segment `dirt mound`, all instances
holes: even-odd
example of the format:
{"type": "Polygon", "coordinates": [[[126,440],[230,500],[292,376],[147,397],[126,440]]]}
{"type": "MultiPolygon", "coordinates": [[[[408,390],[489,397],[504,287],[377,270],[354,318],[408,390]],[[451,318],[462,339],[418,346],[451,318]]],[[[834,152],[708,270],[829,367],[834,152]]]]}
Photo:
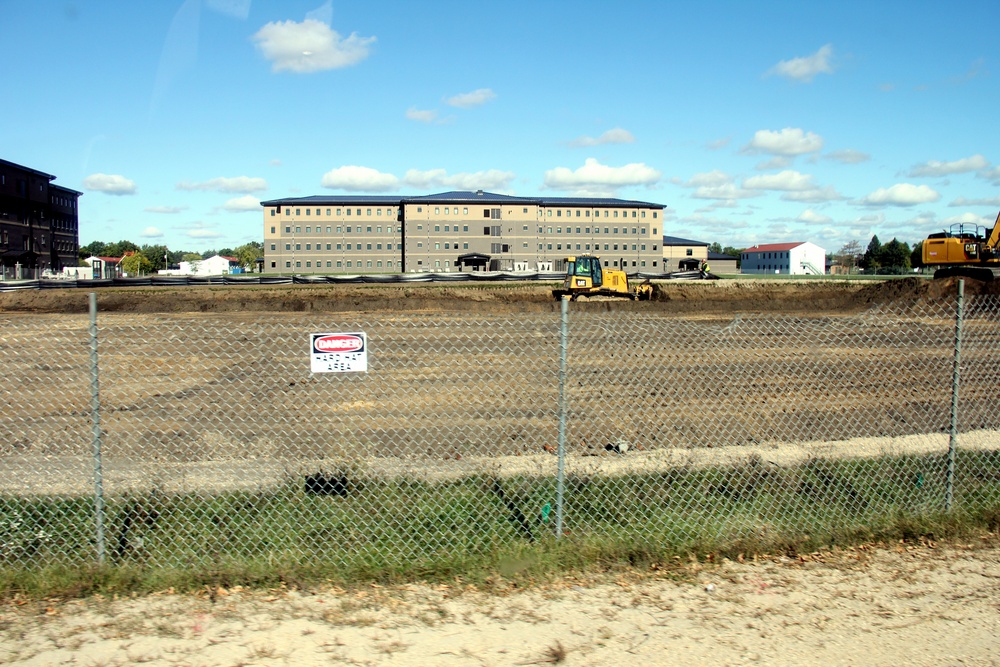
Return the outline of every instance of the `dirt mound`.
{"type": "MultiPolygon", "coordinates": [[[[113,287],[96,289],[99,309],[103,312],[329,312],[380,311],[541,312],[557,311],[560,305],[551,297],[552,283],[532,283],[449,285],[426,283],[403,285],[374,285],[370,284],[196,287],[113,287]]],[[[929,280],[917,277],[870,282],[826,280],[820,281],[788,281],[749,279],[710,281],[661,281],[655,302],[635,302],[612,298],[580,298],[573,307],[585,310],[671,312],[690,314],[752,312],[826,313],[858,312],[880,304],[950,300],[957,292],[957,279],[929,280]]],[[[0,292],[0,312],[85,313],[88,309],[88,291],[83,289],[50,289],[0,292]]],[[[966,280],[966,295],[1000,294],[1000,284],[966,280]]]]}

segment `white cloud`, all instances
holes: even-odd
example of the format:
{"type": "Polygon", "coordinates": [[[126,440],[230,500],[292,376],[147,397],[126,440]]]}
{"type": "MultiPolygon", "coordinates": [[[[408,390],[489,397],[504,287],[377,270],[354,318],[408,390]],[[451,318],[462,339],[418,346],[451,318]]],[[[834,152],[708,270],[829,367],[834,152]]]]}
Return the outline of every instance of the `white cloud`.
{"type": "Polygon", "coordinates": [[[406,113],[406,118],[408,119],[426,123],[431,123],[438,119],[438,112],[435,110],[420,110],[410,106],[406,113]]]}
{"type": "Polygon", "coordinates": [[[641,185],[650,186],[658,182],[662,176],[661,172],[642,163],[632,163],[617,168],[601,164],[595,158],[587,158],[583,166],[575,170],[564,167],[559,167],[545,171],[544,182],[546,187],[557,190],[570,190],[578,193],[611,194],[618,188],[641,185]]]}
{"type": "Polygon", "coordinates": [[[790,166],[794,160],[794,158],[783,156],[773,156],[769,159],[754,166],[754,169],[760,171],[768,171],[778,169],[784,169],[790,166]]]}
{"type": "Polygon", "coordinates": [[[982,170],[988,167],[989,163],[984,156],[977,154],[969,157],[950,162],[943,162],[931,160],[923,164],[914,166],[909,173],[910,177],[936,177],[982,170]]]}
{"type": "Polygon", "coordinates": [[[140,237],[145,238],[159,238],[163,236],[163,232],[158,228],[154,226],[149,226],[140,231],[140,237]]]}
{"type": "Polygon", "coordinates": [[[211,239],[220,238],[224,235],[216,231],[205,228],[194,228],[196,229],[191,229],[185,232],[185,236],[194,239],[211,239]]]}
{"type": "Polygon", "coordinates": [[[264,57],[272,63],[272,72],[289,71],[300,73],[307,73],[341,68],[355,65],[369,56],[370,45],[376,41],[376,37],[359,37],[355,32],[345,39],[324,22],[310,18],[300,23],[294,21],[272,22],[265,25],[253,36],[253,40],[264,57]]]}
{"type": "Polygon", "coordinates": [[[811,209],[805,209],[796,219],[796,221],[811,224],[827,224],[833,221],[831,218],[816,212],[811,209]]]}
{"type": "Polygon", "coordinates": [[[717,170],[711,172],[707,172],[696,174],[685,184],[685,187],[708,187],[717,186],[734,182],[733,178],[724,172],[717,170]]]}
{"type": "Polygon", "coordinates": [[[991,206],[993,207],[1000,206],[1000,196],[996,197],[988,198],[973,198],[959,197],[949,204],[948,207],[967,206],[991,206]]]}
{"type": "Polygon", "coordinates": [[[380,172],[368,167],[349,165],[336,168],[324,174],[321,180],[321,185],[326,188],[338,190],[366,192],[383,192],[397,188],[400,180],[394,175],[380,172]]]}
{"type": "Polygon", "coordinates": [[[144,209],[145,212],[163,214],[177,214],[189,208],[185,206],[151,206],[144,209]]]}
{"type": "Polygon", "coordinates": [[[1000,186],[1000,166],[989,169],[986,169],[980,172],[978,176],[991,182],[992,184],[1000,186]]]}
{"type": "Polygon", "coordinates": [[[83,188],[87,190],[102,192],[106,194],[118,196],[135,194],[136,188],[135,182],[121,175],[112,175],[100,173],[96,173],[86,177],[83,181],[83,188]]]}
{"type": "Polygon", "coordinates": [[[200,221],[193,221],[182,227],[184,236],[193,239],[211,239],[220,238],[225,235],[213,229],[214,225],[205,223],[200,221]]]}
{"type": "Polygon", "coordinates": [[[731,142],[732,137],[727,137],[712,141],[706,144],[706,148],[710,150],[719,150],[728,146],[731,142]]]}
{"type": "Polygon", "coordinates": [[[861,204],[869,206],[900,206],[904,207],[933,202],[940,200],[940,194],[928,186],[924,185],[917,186],[907,183],[893,185],[888,188],[879,188],[860,200],[861,204]]]}
{"type": "Polygon", "coordinates": [[[952,216],[940,221],[940,224],[947,227],[953,224],[965,223],[969,223],[987,227],[992,227],[994,222],[994,218],[981,216],[966,212],[957,216],[952,216]]]}
{"type": "Polygon", "coordinates": [[[204,182],[193,182],[187,181],[181,182],[176,185],[177,190],[192,191],[213,191],[227,193],[249,193],[268,189],[266,180],[261,178],[241,176],[228,178],[224,177],[215,178],[204,182]]]}
{"type": "Polygon", "coordinates": [[[781,61],[767,72],[776,75],[805,83],[811,82],[816,75],[821,73],[832,74],[834,70],[831,60],[833,55],[833,47],[829,43],[811,55],[804,57],[799,57],[789,60],[781,61]]]}
{"type": "Polygon", "coordinates": [[[845,197],[839,194],[833,186],[824,186],[824,187],[809,189],[801,191],[793,191],[787,192],[781,196],[781,200],[803,203],[823,203],[845,199],[845,197]]]}
{"type": "Polygon", "coordinates": [[[761,175],[745,179],[743,183],[743,188],[752,189],[790,191],[801,191],[814,189],[813,176],[805,174],[792,170],[786,170],[777,174],[761,175]]]}
{"type": "Polygon", "coordinates": [[[448,175],[444,169],[439,169],[423,171],[411,169],[407,171],[403,178],[403,183],[414,188],[425,189],[448,188],[458,190],[506,190],[517,175],[512,172],[497,170],[489,170],[472,173],[460,173],[448,175]]]}
{"type": "Polygon", "coordinates": [[[230,199],[223,205],[223,209],[232,212],[258,212],[261,210],[260,205],[260,201],[256,198],[250,195],[245,195],[241,197],[230,199]]]}
{"type": "Polygon", "coordinates": [[[490,88],[482,88],[471,92],[458,94],[445,100],[447,104],[454,107],[464,108],[468,108],[480,106],[494,100],[497,96],[490,88]]]}
{"type": "Polygon", "coordinates": [[[693,198],[700,199],[706,199],[731,200],[751,198],[761,196],[761,192],[739,188],[733,182],[719,185],[698,187],[692,195],[693,198]]]}
{"type": "Polygon", "coordinates": [[[249,12],[251,0],[207,0],[207,7],[220,13],[225,14],[234,18],[247,19],[249,12]]]}
{"type": "Polygon", "coordinates": [[[620,144],[633,143],[635,140],[633,135],[629,132],[621,128],[614,128],[605,132],[598,137],[582,136],[570,142],[570,146],[575,147],[589,147],[607,144],[620,144]]]}
{"type": "Polygon", "coordinates": [[[845,150],[834,151],[822,157],[846,164],[857,164],[870,160],[870,155],[863,152],[851,149],[843,149],[845,150]]]}
{"type": "Polygon", "coordinates": [[[717,200],[718,201],[706,210],[713,210],[719,206],[734,207],[734,200],[745,199],[760,196],[761,193],[750,190],[740,188],[735,185],[733,177],[719,170],[695,174],[687,183],[679,183],[684,187],[695,188],[692,198],[701,199],[717,200]]]}
{"type": "Polygon", "coordinates": [[[761,130],[757,131],[749,144],[742,149],[743,154],[758,154],[762,153],[789,157],[820,151],[823,146],[823,138],[811,132],[806,133],[801,128],[785,128],[779,131],[761,130]]]}

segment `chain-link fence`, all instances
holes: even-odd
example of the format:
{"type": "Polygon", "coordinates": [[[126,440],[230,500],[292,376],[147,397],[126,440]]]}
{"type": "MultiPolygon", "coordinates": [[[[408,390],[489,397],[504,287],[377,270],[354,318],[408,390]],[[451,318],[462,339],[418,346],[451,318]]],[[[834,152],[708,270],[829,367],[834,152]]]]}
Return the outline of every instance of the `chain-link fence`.
{"type": "Polygon", "coordinates": [[[677,546],[764,544],[808,534],[829,541],[873,532],[900,519],[996,512],[1000,502],[1000,300],[985,297],[879,308],[860,314],[801,317],[759,314],[691,318],[647,311],[607,312],[566,302],[561,313],[133,314],[0,316],[0,404],[0,563],[16,568],[108,562],[157,567],[331,562],[349,566],[437,563],[560,539],[586,548],[608,543],[677,546]],[[366,334],[366,372],[311,372],[311,333],[366,334]]]}

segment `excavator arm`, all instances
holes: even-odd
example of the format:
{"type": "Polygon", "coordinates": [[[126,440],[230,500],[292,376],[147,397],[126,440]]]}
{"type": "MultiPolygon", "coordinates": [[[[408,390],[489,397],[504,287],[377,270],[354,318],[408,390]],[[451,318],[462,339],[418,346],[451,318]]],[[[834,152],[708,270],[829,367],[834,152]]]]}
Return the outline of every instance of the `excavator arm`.
{"type": "Polygon", "coordinates": [[[992,252],[995,255],[1000,255],[1000,228],[1000,214],[999,212],[997,218],[984,245],[985,249],[992,252]]]}

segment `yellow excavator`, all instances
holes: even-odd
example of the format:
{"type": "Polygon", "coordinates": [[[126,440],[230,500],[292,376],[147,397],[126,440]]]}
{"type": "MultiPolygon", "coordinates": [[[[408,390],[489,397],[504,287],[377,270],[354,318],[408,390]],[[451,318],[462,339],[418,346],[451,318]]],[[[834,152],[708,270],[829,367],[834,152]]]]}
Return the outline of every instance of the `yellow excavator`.
{"type": "Polygon", "coordinates": [[[991,281],[1000,276],[1000,213],[992,229],[980,225],[965,223],[953,224],[948,231],[932,234],[922,243],[922,261],[925,266],[936,267],[934,278],[941,278],[954,276],[965,277],[986,282],[991,281]]]}
{"type": "Polygon", "coordinates": [[[566,276],[562,287],[554,289],[552,293],[556,301],[566,296],[575,301],[580,296],[605,296],[626,298],[634,300],[649,300],[653,298],[655,288],[649,279],[631,286],[624,270],[604,269],[599,257],[591,254],[565,258],[566,276]]]}

